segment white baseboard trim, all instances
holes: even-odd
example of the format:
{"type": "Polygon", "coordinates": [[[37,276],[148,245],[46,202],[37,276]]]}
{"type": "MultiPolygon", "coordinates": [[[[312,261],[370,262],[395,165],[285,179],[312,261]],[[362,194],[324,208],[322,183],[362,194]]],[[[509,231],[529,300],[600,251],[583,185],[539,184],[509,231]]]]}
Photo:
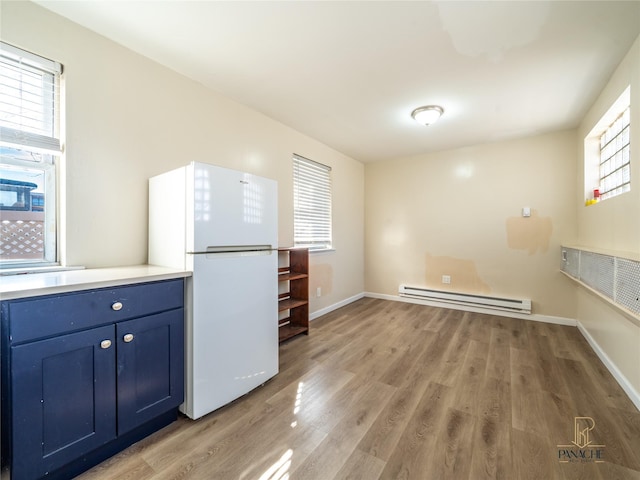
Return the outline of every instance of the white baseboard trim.
{"type": "Polygon", "coordinates": [[[570,326],[576,326],[578,322],[574,319],[565,317],[560,317],[537,314],[527,314],[515,312],[496,310],[488,308],[468,306],[445,302],[410,298],[393,295],[381,294],[369,292],[365,292],[364,295],[366,297],[417,304],[452,309],[502,316],[512,318],[516,318],[541,322],[570,326]]]}
{"type": "Polygon", "coordinates": [[[312,313],[310,313],[309,318],[310,321],[315,319],[321,316],[331,312],[337,309],[347,305],[364,297],[365,295],[364,293],[360,293],[329,306],[316,311],[312,313]]]}
{"type": "Polygon", "coordinates": [[[589,333],[579,320],[576,325],[578,329],[605,366],[613,376],[617,382],[622,388],[633,403],[640,411],[640,393],[635,389],[624,375],[589,333]]]}

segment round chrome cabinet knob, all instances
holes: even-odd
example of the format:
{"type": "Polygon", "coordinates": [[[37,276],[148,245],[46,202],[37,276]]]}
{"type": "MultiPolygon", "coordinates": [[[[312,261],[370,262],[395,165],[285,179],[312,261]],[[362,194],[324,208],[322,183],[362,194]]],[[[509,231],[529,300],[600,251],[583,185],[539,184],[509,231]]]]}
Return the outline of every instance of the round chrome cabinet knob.
{"type": "Polygon", "coordinates": [[[132,334],[125,334],[123,338],[123,340],[125,343],[129,343],[133,341],[134,337],[134,335],[132,334]]]}
{"type": "Polygon", "coordinates": [[[109,339],[101,341],[100,346],[102,349],[106,349],[110,348],[111,344],[112,344],[111,340],[107,340],[109,339]]]}
{"type": "Polygon", "coordinates": [[[120,302],[116,302],[111,305],[112,310],[117,311],[121,310],[123,308],[123,304],[120,302]]]}

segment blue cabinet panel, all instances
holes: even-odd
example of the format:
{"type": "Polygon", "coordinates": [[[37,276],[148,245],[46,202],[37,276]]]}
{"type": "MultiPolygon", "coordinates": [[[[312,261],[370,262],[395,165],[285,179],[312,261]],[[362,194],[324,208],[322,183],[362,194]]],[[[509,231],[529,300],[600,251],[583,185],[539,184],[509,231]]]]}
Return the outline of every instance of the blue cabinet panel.
{"type": "Polygon", "coordinates": [[[38,478],[115,438],[116,401],[115,396],[115,327],[111,325],[77,333],[17,346],[11,348],[11,371],[13,419],[12,432],[13,463],[12,468],[12,478],[38,478]],[[110,348],[100,348],[103,341],[111,341],[110,348]]]}
{"type": "Polygon", "coordinates": [[[9,332],[13,344],[71,332],[182,307],[184,301],[183,280],[170,280],[143,284],[93,290],[82,292],[23,299],[6,302],[7,313],[10,319],[9,332]],[[112,307],[117,303],[122,305],[117,311],[112,307]]]}
{"type": "Polygon", "coordinates": [[[170,409],[178,406],[183,402],[184,392],[184,309],[179,309],[117,324],[118,418],[118,435],[122,434],[170,409]]]}

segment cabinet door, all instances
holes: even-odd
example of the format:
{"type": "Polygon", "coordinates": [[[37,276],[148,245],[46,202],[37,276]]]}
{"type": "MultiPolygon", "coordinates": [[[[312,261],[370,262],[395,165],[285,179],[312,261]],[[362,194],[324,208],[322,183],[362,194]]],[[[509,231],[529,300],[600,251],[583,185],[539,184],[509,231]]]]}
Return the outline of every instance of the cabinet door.
{"type": "Polygon", "coordinates": [[[116,437],[115,424],[115,329],[112,325],[17,346],[11,347],[12,461],[12,478],[38,478],[62,466],[116,437]]]}
{"type": "Polygon", "coordinates": [[[118,435],[122,434],[182,404],[184,395],[184,309],[179,309],[116,324],[117,336],[118,428],[118,435]]]}

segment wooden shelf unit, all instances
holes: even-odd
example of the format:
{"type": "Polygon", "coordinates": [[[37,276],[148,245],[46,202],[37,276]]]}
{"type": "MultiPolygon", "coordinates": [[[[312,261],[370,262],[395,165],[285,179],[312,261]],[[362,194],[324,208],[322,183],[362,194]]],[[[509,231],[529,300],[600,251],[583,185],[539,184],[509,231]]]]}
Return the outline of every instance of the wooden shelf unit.
{"type": "Polygon", "coordinates": [[[279,297],[279,313],[288,311],[288,316],[279,319],[279,341],[282,342],[292,337],[303,333],[308,335],[309,329],[309,290],[308,273],[309,269],[308,260],[308,248],[278,248],[281,253],[279,260],[283,266],[278,267],[279,297]]]}

